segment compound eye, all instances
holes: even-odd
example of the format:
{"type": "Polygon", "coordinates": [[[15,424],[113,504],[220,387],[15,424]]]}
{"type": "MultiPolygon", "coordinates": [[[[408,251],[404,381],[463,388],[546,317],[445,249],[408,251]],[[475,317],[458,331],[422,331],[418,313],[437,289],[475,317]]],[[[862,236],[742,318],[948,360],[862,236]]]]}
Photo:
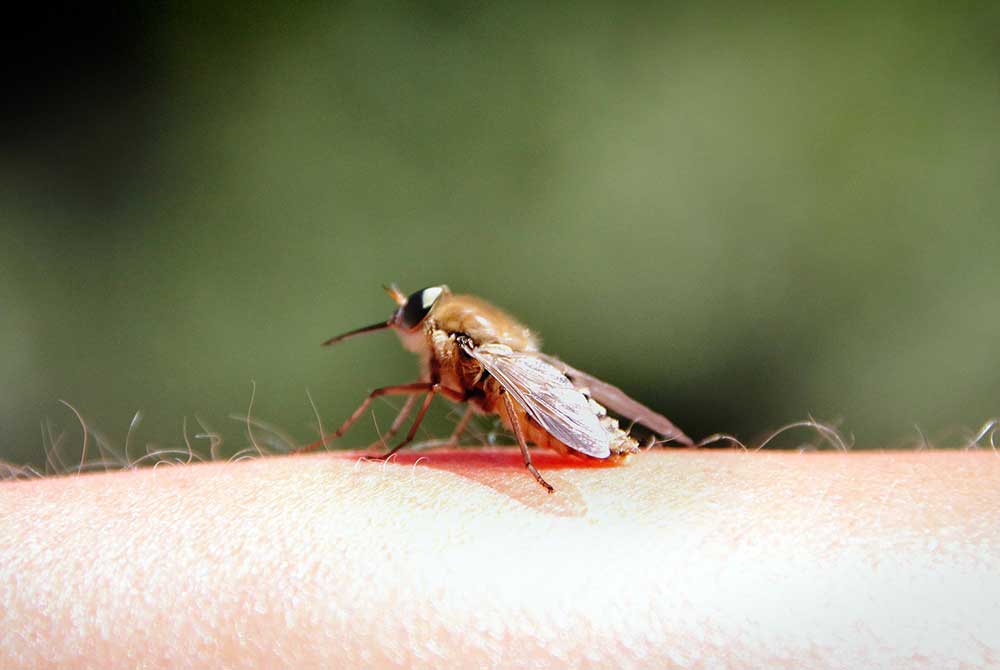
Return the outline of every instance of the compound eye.
{"type": "Polygon", "coordinates": [[[400,324],[407,329],[416,328],[425,318],[443,292],[443,287],[436,286],[422,289],[410,295],[400,311],[400,324]]]}

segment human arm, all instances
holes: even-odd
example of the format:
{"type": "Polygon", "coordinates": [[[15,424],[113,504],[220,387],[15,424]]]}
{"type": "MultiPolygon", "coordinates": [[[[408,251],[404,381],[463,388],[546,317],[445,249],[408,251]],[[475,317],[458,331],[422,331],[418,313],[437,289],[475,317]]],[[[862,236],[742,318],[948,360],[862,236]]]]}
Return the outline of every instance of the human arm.
{"type": "Polygon", "coordinates": [[[1000,460],[993,452],[792,453],[651,449],[623,467],[581,467],[579,462],[539,453],[534,460],[558,492],[548,496],[520,466],[516,450],[415,453],[386,465],[332,453],[6,483],[0,486],[0,667],[510,667],[654,667],[703,665],[718,667],[978,667],[1000,658],[1000,460]]]}

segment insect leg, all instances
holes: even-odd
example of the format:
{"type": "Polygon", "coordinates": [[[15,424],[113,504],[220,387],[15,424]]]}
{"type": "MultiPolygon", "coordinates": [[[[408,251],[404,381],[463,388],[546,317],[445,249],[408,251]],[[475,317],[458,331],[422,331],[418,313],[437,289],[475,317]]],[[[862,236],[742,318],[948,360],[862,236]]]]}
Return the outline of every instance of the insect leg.
{"type": "Polygon", "coordinates": [[[523,456],[525,465],[528,470],[543,487],[550,493],[554,492],[554,488],[545,481],[533,464],[531,458],[517,413],[513,402],[509,394],[504,391],[503,397],[509,419],[523,456]]]}
{"type": "Polygon", "coordinates": [[[432,384],[417,415],[405,439],[397,445],[384,454],[365,456],[368,458],[383,460],[387,459],[407,445],[413,440],[422,421],[434,397],[439,391],[437,384],[432,384]]]}
{"type": "Polygon", "coordinates": [[[406,401],[395,419],[386,433],[380,436],[378,440],[369,445],[369,450],[379,447],[386,448],[388,443],[399,430],[411,412],[413,407],[419,397],[415,394],[407,397],[406,401]]]}
{"type": "Polygon", "coordinates": [[[304,453],[313,450],[322,445],[327,441],[342,436],[350,427],[364,412],[375,398],[385,395],[412,395],[433,390],[436,385],[429,382],[417,382],[413,383],[383,387],[373,390],[349,418],[335,431],[322,439],[300,448],[292,453],[304,453]]]}
{"type": "Polygon", "coordinates": [[[467,428],[473,414],[473,407],[469,405],[460,419],[448,441],[448,445],[459,445],[462,436],[467,428]]]}

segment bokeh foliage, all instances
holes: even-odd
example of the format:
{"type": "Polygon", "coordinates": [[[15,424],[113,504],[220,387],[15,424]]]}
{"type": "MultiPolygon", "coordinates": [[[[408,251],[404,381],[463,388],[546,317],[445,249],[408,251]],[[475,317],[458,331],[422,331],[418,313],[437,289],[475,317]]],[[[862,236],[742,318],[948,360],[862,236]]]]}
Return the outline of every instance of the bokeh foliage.
{"type": "MultiPolygon", "coordinates": [[[[378,286],[394,279],[407,291],[441,281],[504,305],[542,333],[550,351],[631,391],[698,436],[721,430],[748,437],[806,416],[840,420],[862,447],[883,446],[912,435],[914,423],[929,434],[978,423],[1000,411],[998,252],[1000,248],[1000,12],[958,4],[575,3],[286,4],[273,7],[138,8],[56,27],[25,47],[28,60],[12,91],[0,157],[0,310],[0,459],[41,462],[40,421],[73,428],[76,420],[55,400],[71,401],[93,425],[120,441],[136,409],[145,411],[141,442],[179,444],[182,417],[198,415],[239,437],[241,427],[224,416],[247,411],[251,378],[257,385],[255,413],[304,441],[312,437],[308,387],[329,426],[348,414],[368,388],[412,379],[414,364],[387,333],[327,351],[317,345],[327,336],[386,316],[391,307],[378,286]]],[[[344,442],[365,445],[370,426],[344,442]]]]}

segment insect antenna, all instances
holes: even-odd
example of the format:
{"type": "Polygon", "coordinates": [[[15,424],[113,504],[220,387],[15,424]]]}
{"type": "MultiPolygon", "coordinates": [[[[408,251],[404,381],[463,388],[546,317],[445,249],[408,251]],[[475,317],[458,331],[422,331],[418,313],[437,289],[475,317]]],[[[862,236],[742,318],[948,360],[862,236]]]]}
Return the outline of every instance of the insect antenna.
{"type": "Polygon", "coordinates": [[[391,327],[393,321],[387,321],[374,324],[353,330],[331,338],[322,343],[323,346],[327,346],[338,343],[353,336],[385,329],[391,327]]]}

